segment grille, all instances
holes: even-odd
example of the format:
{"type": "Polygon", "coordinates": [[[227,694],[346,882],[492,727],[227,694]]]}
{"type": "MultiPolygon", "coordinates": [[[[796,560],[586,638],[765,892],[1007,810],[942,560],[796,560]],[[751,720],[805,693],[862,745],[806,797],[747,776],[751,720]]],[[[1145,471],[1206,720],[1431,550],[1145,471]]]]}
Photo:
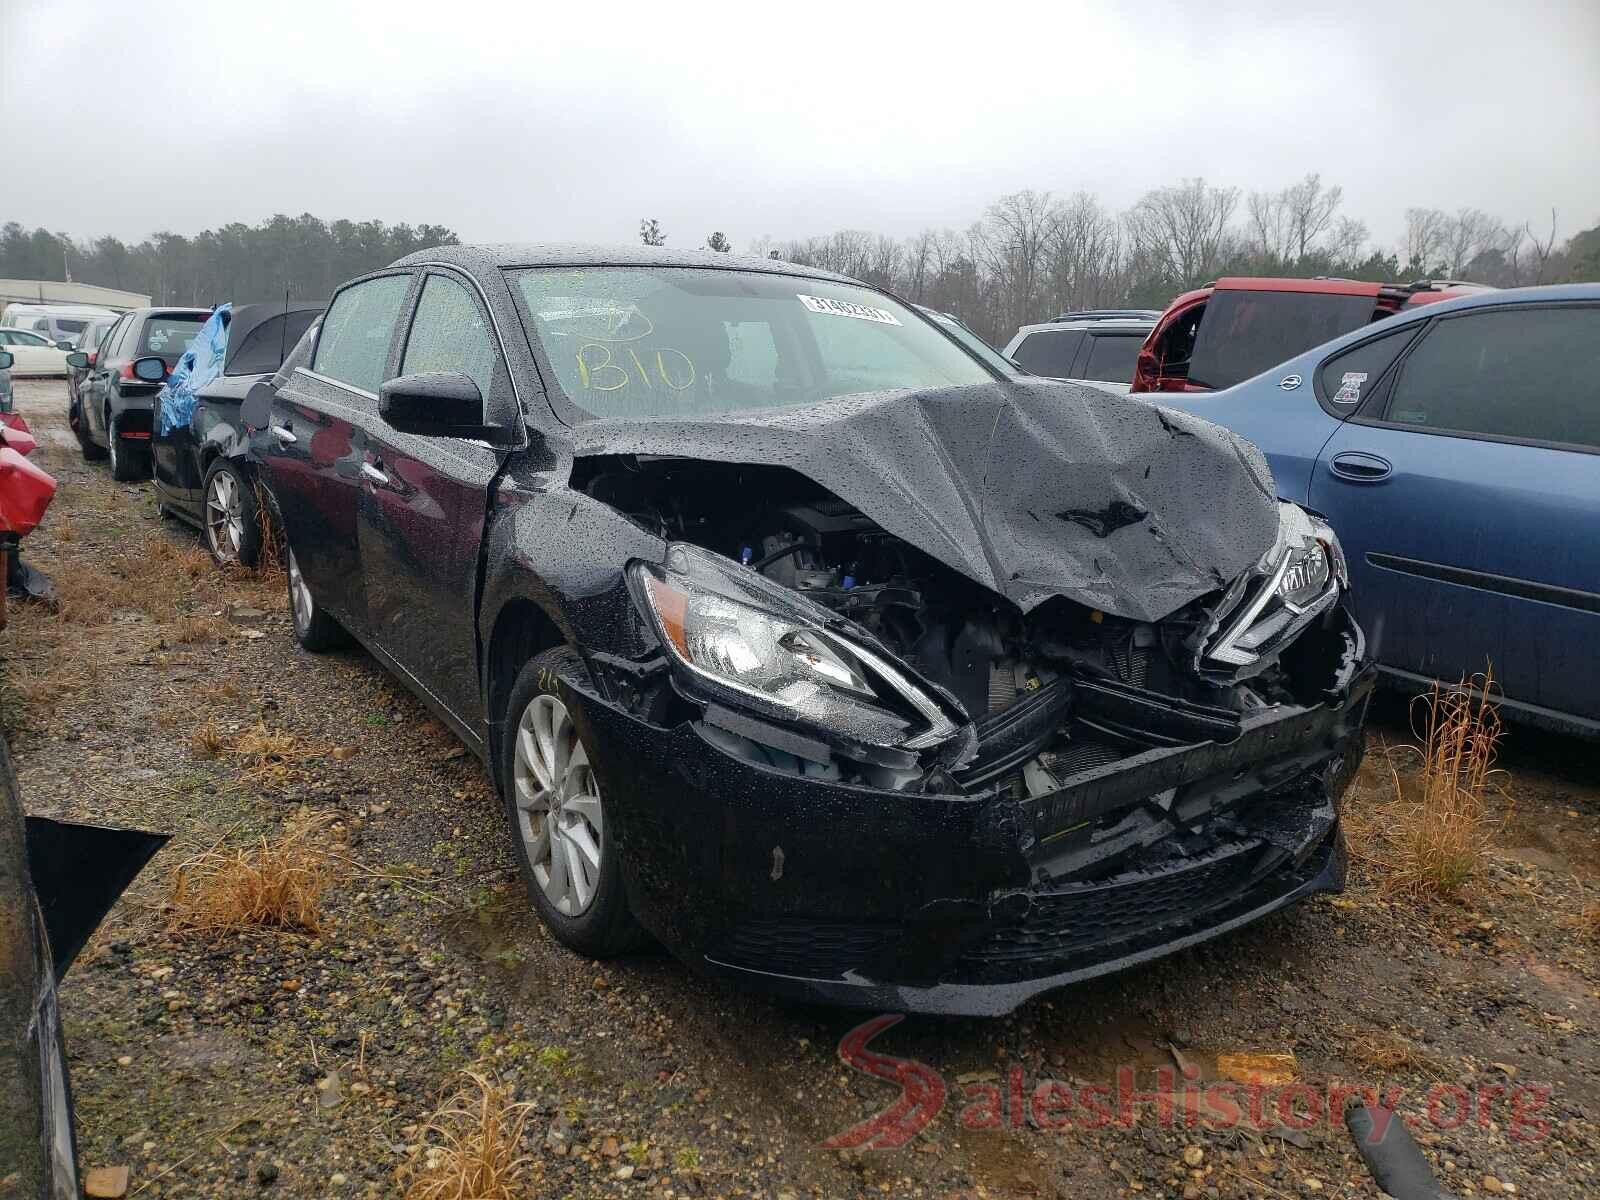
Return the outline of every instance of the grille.
{"type": "MultiPolygon", "coordinates": [[[[1129,945],[1254,892],[1249,879],[1264,847],[1257,840],[1222,847],[1204,858],[1163,869],[1130,872],[1097,882],[1072,885],[1034,895],[1028,915],[1017,924],[997,930],[963,957],[964,973],[1000,979],[1019,972],[1036,974],[1042,962],[1078,955],[1091,959],[1128,951],[1129,945]]],[[[1272,887],[1287,889],[1294,881],[1269,875],[1272,887]]]]}
{"type": "Polygon", "coordinates": [[[816,978],[838,978],[863,965],[883,948],[893,931],[880,926],[793,919],[750,920],[739,924],[714,957],[729,964],[771,972],[816,978]]]}
{"type": "Polygon", "coordinates": [[[1074,740],[1062,749],[1043,752],[1039,756],[1041,763],[1055,779],[1060,780],[1081,771],[1109,764],[1123,757],[1124,753],[1111,746],[1092,741],[1074,740]]]}

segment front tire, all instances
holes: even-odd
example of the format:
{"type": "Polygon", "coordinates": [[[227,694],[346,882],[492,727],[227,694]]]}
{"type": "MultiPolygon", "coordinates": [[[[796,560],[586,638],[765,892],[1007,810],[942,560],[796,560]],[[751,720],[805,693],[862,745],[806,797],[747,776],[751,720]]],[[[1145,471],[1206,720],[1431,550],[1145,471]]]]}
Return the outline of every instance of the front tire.
{"type": "Polygon", "coordinates": [[[292,548],[287,551],[286,571],[291,614],[296,639],[303,648],[312,653],[322,653],[346,645],[349,636],[335,619],[322,610],[315,600],[300,570],[292,548]]]}
{"type": "Polygon", "coordinates": [[[585,744],[563,694],[562,679],[586,682],[588,673],[579,655],[567,646],[536,655],[520,672],[507,706],[507,734],[499,754],[499,776],[513,850],[534,908],[556,940],[589,958],[609,958],[639,947],[645,936],[629,908],[622,877],[620,855],[593,767],[590,747],[585,744]]]}
{"type": "Polygon", "coordinates": [[[207,548],[219,567],[237,563],[249,569],[256,568],[260,551],[261,531],[255,491],[241,469],[232,460],[217,458],[208,469],[203,483],[203,535],[207,548]]]}

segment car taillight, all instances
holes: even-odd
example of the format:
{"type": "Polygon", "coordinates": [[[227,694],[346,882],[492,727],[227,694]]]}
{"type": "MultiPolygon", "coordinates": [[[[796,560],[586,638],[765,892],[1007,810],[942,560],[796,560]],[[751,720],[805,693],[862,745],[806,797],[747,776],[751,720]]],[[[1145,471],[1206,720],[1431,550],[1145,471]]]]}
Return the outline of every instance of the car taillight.
{"type": "Polygon", "coordinates": [[[97,353],[92,351],[87,353],[87,366],[91,368],[95,366],[97,361],[97,353]]]}
{"type": "Polygon", "coordinates": [[[1136,368],[1130,391],[1139,392],[1155,390],[1159,375],[1159,361],[1154,349],[1141,349],[1136,360],[1136,368]]]}

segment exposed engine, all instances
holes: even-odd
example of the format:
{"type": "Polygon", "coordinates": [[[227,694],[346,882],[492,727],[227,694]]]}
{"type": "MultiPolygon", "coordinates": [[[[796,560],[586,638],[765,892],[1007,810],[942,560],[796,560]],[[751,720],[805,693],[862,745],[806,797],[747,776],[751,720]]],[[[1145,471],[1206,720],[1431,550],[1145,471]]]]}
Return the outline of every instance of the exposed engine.
{"type": "Polygon", "coordinates": [[[1200,645],[1249,600],[1239,586],[1195,602],[1157,624],[1134,622],[1057,597],[1025,615],[1017,606],[879,527],[859,511],[795,472],[780,468],[617,456],[582,460],[574,483],[666,540],[695,543],[799,593],[866,629],[905,663],[956,698],[977,727],[981,750],[959,775],[967,786],[1003,781],[1032,795],[1053,791],[1069,775],[1156,746],[1226,738],[1238,715],[1273,704],[1318,702],[1353,653],[1338,637],[1312,629],[1245,679],[1199,668],[1200,645]]]}

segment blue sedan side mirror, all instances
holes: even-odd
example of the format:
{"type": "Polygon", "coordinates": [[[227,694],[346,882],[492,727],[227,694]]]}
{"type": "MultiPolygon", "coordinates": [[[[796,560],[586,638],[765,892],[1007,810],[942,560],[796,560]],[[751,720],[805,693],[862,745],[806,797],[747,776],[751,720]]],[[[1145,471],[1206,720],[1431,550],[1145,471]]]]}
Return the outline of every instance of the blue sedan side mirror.
{"type": "Polygon", "coordinates": [[[132,365],[132,372],[136,379],[146,382],[161,382],[167,374],[164,360],[158,356],[147,356],[134,361],[132,365]]]}

